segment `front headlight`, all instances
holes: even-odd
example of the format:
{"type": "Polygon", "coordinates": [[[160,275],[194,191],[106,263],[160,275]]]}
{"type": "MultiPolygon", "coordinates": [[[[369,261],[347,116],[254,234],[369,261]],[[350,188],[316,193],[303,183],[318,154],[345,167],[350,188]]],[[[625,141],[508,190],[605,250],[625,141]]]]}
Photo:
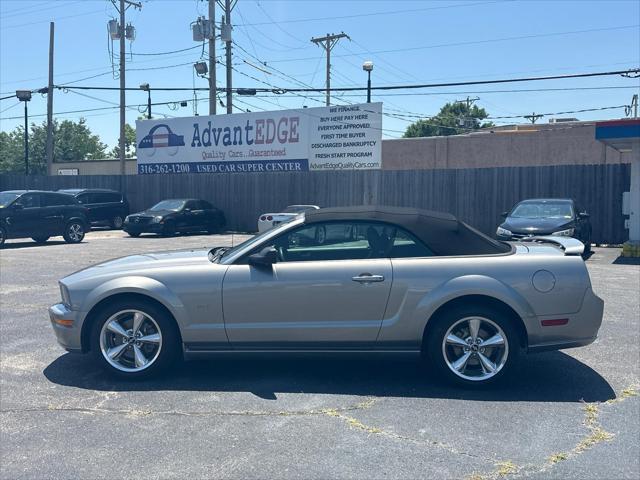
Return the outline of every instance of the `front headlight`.
{"type": "Polygon", "coordinates": [[[151,222],[154,223],[161,223],[163,221],[163,217],[161,216],[154,216],[151,222]]]}
{"type": "Polygon", "coordinates": [[[498,227],[496,233],[501,236],[506,236],[510,237],[512,236],[512,232],[508,230],[501,227],[498,227]]]}
{"type": "Polygon", "coordinates": [[[67,307],[71,308],[71,302],[70,295],[68,289],[63,283],[59,283],[60,290],[62,302],[67,307]]]}
{"type": "Polygon", "coordinates": [[[574,235],[575,228],[571,228],[569,229],[563,230],[555,232],[552,233],[553,236],[566,236],[570,237],[574,235]]]}

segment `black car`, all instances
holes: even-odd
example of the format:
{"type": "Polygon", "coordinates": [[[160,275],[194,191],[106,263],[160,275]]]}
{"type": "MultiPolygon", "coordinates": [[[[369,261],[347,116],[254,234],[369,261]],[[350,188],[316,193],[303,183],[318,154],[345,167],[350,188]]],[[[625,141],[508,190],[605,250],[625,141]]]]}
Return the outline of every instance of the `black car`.
{"type": "Polygon", "coordinates": [[[497,228],[496,237],[500,240],[518,240],[526,237],[548,235],[573,237],[585,244],[585,253],[589,253],[591,248],[591,226],[588,213],[578,206],[573,199],[559,199],[549,198],[547,199],[530,199],[519,202],[508,212],[501,214],[506,220],[497,228]]]}
{"type": "Polygon", "coordinates": [[[87,211],[73,196],[61,193],[30,190],[0,191],[0,247],[7,238],[31,238],[38,243],[44,243],[52,236],[62,235],[67,243],[78,243],[82,241],[88,226],[87,211]]]}
{"type": "Polygon", "coordinates": [[[145,211],[129,215],[125,218],[123,229],[130,235],[136,237],[143,233],[155,233],[165,236],[169,236],[179,232],[200,232],[217,233],[225,226],[225,218],[223,212],[204,200],[194,199],[169,199],[160,202],[145,211]]]}
{"type": "Polygon", "coordinates": [[[122,228],[124,219],[129,213],[129,203],[122,193],[114,190],[104,189],[66,189],[57,191],[72,195],[84,206],[88,209],[89,221],[94,225],[107,225],[113,228],[118,229],[122,228]]]}

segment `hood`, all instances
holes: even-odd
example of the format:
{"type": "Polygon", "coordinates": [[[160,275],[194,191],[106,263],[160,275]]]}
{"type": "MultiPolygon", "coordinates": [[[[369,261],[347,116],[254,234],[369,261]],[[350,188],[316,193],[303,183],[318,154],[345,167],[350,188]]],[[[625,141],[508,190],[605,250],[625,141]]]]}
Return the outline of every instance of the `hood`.
{"type": "Polygon", "coordinates": [[[63,283],[67,284],[91,278],[106,276],[114,276],[130,274],[137,271],[146,271],[152,269],[156,269],[207,263],[211,263],[208,258],[208,252],[212,249],[208,248],[203,248],[199,249],[195,249],[161,252],[134,255],[118,258],[94,265],[74,273],[64,278],[63,283]]]}
{"type": "Polygon", "coordinates": [[[514,233],[529,234],[549,234],[561,230],[571,228],[574,226],[573,220],[565,218],[525,218],[507,217],[504,222],[500,226],[514,233]]]}

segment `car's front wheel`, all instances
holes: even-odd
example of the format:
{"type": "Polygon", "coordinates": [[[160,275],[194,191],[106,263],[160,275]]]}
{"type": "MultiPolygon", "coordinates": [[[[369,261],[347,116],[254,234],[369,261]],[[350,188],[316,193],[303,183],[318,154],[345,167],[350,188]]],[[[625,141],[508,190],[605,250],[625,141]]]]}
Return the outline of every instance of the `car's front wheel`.
{"type": "Polygon", "coordinates": [[[96,362],[111,373],[124,378],[147,378],[164,371],[172,365],[178,357],[179,347],[179,334],[173,318],[163,309],[152,302],[142,300],[140,301],[124,301],[116,302],[99,313],[93,325],[91,336],[91,352],[96,362]]]}
{"type": "Polygon", "coordinates": [[[521,349],[518,333],[513,319],[501,312],[490,308],[469,306],[451,309],[432,321],[436,322],[429,330],[424,344],[431,364],[442,378],[456,384],[470,386],[480,386],[494,383],[509,375],[515,368],[521,355],[521,349]]]}
{"type": "Polygon", "coordinates": [[[68,243],[80,243],[84,239],[85,233],[85,227],[83,223],[79,221],[73,220],[66,225],[63,236],[64,240],[68,243]]]}

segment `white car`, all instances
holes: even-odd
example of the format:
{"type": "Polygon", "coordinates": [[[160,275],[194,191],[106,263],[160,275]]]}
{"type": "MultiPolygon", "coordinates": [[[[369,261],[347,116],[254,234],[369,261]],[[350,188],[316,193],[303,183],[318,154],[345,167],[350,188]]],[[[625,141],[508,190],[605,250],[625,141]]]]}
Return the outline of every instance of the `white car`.
{"type": "Polygon", "coordinates": [[[321,207],[314,205],[289,205],[281,213],[266,213],[261,215],[258,220],[258,232],[264,232],[278,225],[289,221],[295,218],[302,213],[309,210],[317,210],[321,207]]]}

